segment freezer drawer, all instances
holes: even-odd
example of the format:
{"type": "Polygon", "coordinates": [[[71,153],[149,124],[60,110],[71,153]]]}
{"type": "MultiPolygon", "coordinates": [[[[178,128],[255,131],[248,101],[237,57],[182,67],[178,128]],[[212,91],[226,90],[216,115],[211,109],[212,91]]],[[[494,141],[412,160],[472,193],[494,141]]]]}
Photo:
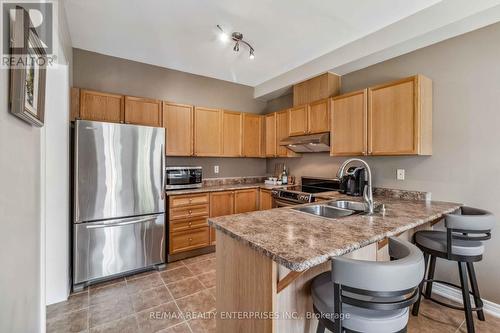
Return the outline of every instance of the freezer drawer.
{"type": "Polygon", "coordinates": [[[74,224],[74,241],[73,280],[74,286],[88,281],[147,267],[165,262],[165,220],[164,213],[144,216],[87,223],[74,224]]]}

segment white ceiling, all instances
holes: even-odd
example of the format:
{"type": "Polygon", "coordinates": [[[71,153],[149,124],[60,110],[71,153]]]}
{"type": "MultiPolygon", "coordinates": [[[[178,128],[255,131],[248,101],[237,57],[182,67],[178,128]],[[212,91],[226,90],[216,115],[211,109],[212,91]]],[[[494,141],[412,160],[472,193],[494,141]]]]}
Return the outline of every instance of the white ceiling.
{"type": "Polygon", "coordinates": [[[357,0],[163,0],[65,0],[65,6],[72,42],[74,47],[187,72],[253,86],[261,84],[375,32],[439,2],[441,0],[379,0],[375,1],[357,0]],[[248,59],[248,51],[242,46],[238,55],[232,49],[232,44],[222,44],[217,37],[216,24],[220,24],[225,30],[242,32],[246,40],[254,46],[256,58],[252,60],[248,59]]]}

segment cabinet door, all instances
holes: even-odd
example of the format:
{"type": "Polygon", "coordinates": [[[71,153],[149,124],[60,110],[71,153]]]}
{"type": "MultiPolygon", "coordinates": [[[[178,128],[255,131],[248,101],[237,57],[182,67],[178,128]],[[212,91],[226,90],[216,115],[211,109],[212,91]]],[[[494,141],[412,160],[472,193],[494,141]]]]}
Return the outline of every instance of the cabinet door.
{"type": "Polygon", "coordinates": [[[223,156],[229,156],[238,157],[242,155],[242,114],[239,112],[223,111],[222,118],[222,123],[223,131],[222,138],[223,156]]]}
{"type": "Polygon", "coordinates": [[[280,141],[288,137],[289,135],[289,127],[288,110],[284,110],[276,112],[276,136],[277,146],[276,150],[277,152],[277,156],[282,157],[295,157],[300,155],[290,150],[285,147],[280,145],[280,141]]]}
{"type": "Polygon", "coordinates": [[[199,107],[195,107],[194,115],[194,151],[196,156],[222,156],[222,112],[218,109],[212,109],[199,107]]]}
{"type": "Polygon", "coordinates": [[[308,129],[308,122],[307,124],[308,116],[308,105],[304,105],[296,107],[289,109],[288,113],[289,121],[289,136],[293,136],[302,135],[306,134],[308,129]]]}
{"type": "Polygon", "coordinates": [[[332,107],[331,156],[348,156],[365,155],[367,151],[367,89],[332,98],[332,107]]]}
{"type": "Polygon", "coordinates": [[[162,127],[162,103],[158,100],[134,97],[126,96],[125,99],[125,123],[130,124],[142,125],[147,126],[162,127]]]}
{"type": "Polygon", "coordinates": [[[163,107],[163,125],[166,130],[166,154],[169,156],[189,156],[193,155],[193,106],[164,102],[163,107]]]}
{"type": "Polygon", "coordinates": [[[124,119],[123,111],[124,113],[124,97],[120,95],[110,94],[86,90],[82,89],[80,93],[80,119],[99,121],[111,122],[122,123],[124,119]]]}
{"type": "Polygon", "coordinates": [[[259,194],[259,210],[263,210],[272,209],[272,201],[273,201],[270,190],[266,190],[260,189],[259,194]]]}
{"type": "Polygon", "coordinates": [[[247,189],[245,190],[241,190],[235,191],[234,208],[234,214],[249,212],[258,210],[257,205],[258,189],[247,189]]]}
{"type": "Polygon", "coordinates": [[[368,146],[369,154],[376,155],[400,155],[413,154],[417,153],[417,128],[418,122],[416,109],[416,86],[415,77],[402,80],[368,89],[368,146]]]}
{"type": "Polygon", "coordinates": [[[243,156],[248,157],[264,157],[263,146],[263,138],[264,140],[263,131],[263,116],[248,113],[244,113],[243,118],[243,156]]]}
{"type": "MultiPolygon", "coordinates": [[[[233,191],[225,191],[223,192],[214,192],[210,194],[210,217],[216,217],[234,214],[234,200],[235,196],[233,191]]],[[[215,244],[216,239],[215,238],[215,228],[210,227],[210,243],[211,245],[215,244]]]]}
{"type": "Polygon", "coordinates": [[[308,113],[308,134],[328,132],[330,129],[330,106],[329,99],[323,99],[309,104],[308,113]]]}
{"type": "Polygon", "coordinates": [[[277,138],[276,133],[277,135],[276,129],[277,131],[276,124],[276,113],[272,113],[265,116],[265,155],[269,157],[275,157],[277,154],[277,138]]]}

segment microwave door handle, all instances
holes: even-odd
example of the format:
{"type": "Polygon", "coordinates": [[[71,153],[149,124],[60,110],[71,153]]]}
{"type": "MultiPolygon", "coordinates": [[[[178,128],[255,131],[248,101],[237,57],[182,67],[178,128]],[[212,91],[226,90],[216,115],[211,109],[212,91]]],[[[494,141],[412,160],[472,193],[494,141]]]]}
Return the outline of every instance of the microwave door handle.
{"type": "Polygon", "coordinates": [[[148,217],[136,220],[129,221],[131,220],[127,219],[124,219],[116,221],[118,222],[111,223],[95,224],[86,226],[87,229],[93,229],[110,227],[121,226],[129,225],[134,224],[141,223],[154,220],[156,219],[156,215],[152,217],[148,217]]]}

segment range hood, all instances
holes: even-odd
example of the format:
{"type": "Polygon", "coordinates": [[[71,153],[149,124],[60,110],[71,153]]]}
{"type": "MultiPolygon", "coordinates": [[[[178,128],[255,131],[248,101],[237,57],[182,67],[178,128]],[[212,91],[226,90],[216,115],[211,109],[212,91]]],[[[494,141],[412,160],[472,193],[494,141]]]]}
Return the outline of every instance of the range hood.
{"type": "Polygon", "coordinates": [[[330,152],[330,133],[322,133],[320,134],[315,134],[299,136],[292,136],[287,138],[280,141],[280,146],[285,146],[286,148],[298,153],[319,152],[330,152]]]}

